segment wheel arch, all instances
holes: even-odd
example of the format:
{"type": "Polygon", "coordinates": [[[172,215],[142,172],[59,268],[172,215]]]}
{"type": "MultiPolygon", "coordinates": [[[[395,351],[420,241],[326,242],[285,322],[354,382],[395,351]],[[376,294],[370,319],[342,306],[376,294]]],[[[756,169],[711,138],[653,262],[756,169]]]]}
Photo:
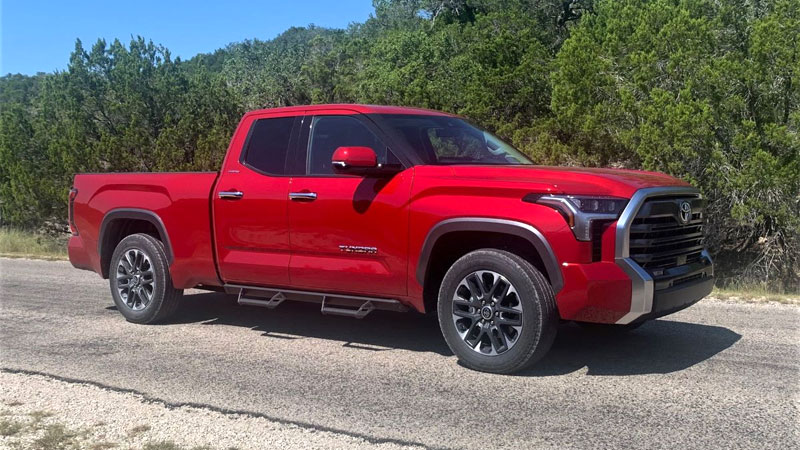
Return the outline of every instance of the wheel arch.
{"type": "Polygon", "coordinates": [[[108,277],[108,273],[111,257],[118,243],[128,235],[139,233],[150,234],[159,239],[164,245],[168,263],[171,265],[173,261],[173,251],[165,225],[159,216],[151,211],[134,208],[119,208],[109,211],[103,218],[98,236],[98,254],[100,258],[103,279],[108,277]]]}
{"type": "Polygon", "coordinates": [[[415,275],[417,280],[423,288],[425,309],[430,311],[438,294],[431,287],[441,281],[446,269],[439,266],[451,264],[459,257],[471,251],[486,247],[505,249],[526,259],[541,271],[550,283],[554,293],[558,293],[563,286],[563,278],[557,260],[550,244],[541,232],[529,224],[511,220],[475,217],[463,217],[444,220],[434,225],[428,233],[421,250],[415,275]],[[448,251],[453,244],[460,250],[454,253],[448,251]]]}

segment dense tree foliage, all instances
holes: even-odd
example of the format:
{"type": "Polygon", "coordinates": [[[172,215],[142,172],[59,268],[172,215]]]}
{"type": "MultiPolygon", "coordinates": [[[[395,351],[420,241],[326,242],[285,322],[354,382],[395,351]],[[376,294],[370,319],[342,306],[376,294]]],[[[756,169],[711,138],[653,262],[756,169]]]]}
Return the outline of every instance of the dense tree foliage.
{"type": "Polygon", "coordinates": [[[551,79],[553,116],[558,126],[549,130],[569,149],[558,154],[576,156],[581,163],[614,164],[666,172],[688,180],[701,187],[710,200],[710,244],[723,274],[775,281],[793,280],[796,289],[800,254],[800,133],[800,1],[753,2],[733,0],[721,1],[617,1],[596,3],[594,13],[583,17],[555,58],[551,79]]]}
{"type": "Polygon", "coordinates": [[[271,41],[249,40],[185,61],[171,58],[168,50],[138,37],[129,43],[99,41],[88,51],[78,41],[66,71],[33,76],[9,75],[0,79],[0,207],[2,222],[25,227],[57,226],[64,223],[66,193],[76,171],[216,170],[241,112],[253,108],[328,102],[361,102],[429,107],[465,115],[499,133],[541,163],[639,168],[668,172],[697,184],[709,200],[710,242],[725,281],[762,280],[772,288],[797,290],[800,276],[800,6],[796,0],[569,0],[375,0],[375,14],[368,20],[343,30],[314,27],[292,28],[271,41]]]}

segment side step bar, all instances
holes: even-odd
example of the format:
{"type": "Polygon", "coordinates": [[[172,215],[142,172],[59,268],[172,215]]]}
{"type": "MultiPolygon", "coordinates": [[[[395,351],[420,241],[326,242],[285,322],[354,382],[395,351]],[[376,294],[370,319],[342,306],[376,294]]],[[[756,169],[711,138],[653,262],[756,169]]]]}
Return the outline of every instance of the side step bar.
{"type": "Polygon", "coordinates": [[[346,316],[361,319],[363,318],[375,309],[371,299],[362,303],[357,309],[353,309],[334,306],[326,306],[326,302],[327,296],[323,296],[321,307],[321,313],[324,315],[335,315],[346,316]]]}
{"type": "Polygon", "coordinates": [[[276,293],[268,300],[264,300],[242,296],[246,290],[242,289],[239,292],[237,303],[241,305],[258,306],[265,307],[269,309],[273,309],[287,299],[281,292],[276,293]]]}
{"type": "Polygon", "coordinates": [[[269,309],[274,309],[286,300],[302,301],[321,304],[321,313],[325,315],[336,315],[350,317],[359,319],[363,318],[376,309],[403,312],[408,311],[408,307],[394,299],[390,299],[306,291],[260,287],[242,285],[226,284],[225,291],[229,293],[238,294],[237,304],[243,305],[265,307],[269,309]]]}

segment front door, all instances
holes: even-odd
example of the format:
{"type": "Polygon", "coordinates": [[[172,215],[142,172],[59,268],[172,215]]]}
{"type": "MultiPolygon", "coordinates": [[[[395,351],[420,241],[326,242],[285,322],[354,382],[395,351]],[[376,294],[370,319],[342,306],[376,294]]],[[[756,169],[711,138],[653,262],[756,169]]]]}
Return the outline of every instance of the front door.
{"type": "Polygon", "coordinates": [[[381,296],[406,295],[408,206],[413,170],[407,170],[387,177],[367,177],[335,174],[331,165],[331,157],[339,146],[366,146],[376,151],[379,163],[395,163],[395,158],[369,120],[351,112],[334,113],[306,118],[308,138],[298,148],[301,163],[305,163],[305,176],[292,176],[289,188],[289,213],[292,254],[289,268],[292,285],[299,289],[381,296]]]}
{"type": "Polygon", "coordinates": [[[214,227],[220,275],[226,283],[271,286],[285,286],[289,284],[288,266],[289,262],[288,197],[290,177],[286,173],[287,159],[302,117],[295,117],[269,114],[248,119],[242,126],[249,130],[245,142],[239,144],[241,151],[238,157],[229,157],[223,168],[213,194],[214,227]]]}

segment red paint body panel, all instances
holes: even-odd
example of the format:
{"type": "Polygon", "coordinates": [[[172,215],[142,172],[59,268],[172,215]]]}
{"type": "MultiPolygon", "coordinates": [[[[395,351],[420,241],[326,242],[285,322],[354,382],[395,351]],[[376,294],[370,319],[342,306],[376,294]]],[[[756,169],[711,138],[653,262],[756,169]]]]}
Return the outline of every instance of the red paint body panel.
{"type": "Polygon", "coordinates": [[[332,161],[344,163],[346,166],[359,167],[375,167],[377,164],[377,158],[374,150],[368,147],[340,147],[333,153],[332,161]]]}
{"type": "Polygon", "coordinates": [[[288,193],[290,178],[266,176],[241,163],[240,158],[250,125],[259,118],[292,116],[288,114],[251,114],[244,118],[232,139],[222,171],[211,198],[217,256],[220,276],[228,283],[285,286],[289,284],[288,265],[290,254],[288,220],[288,193]],[[221,199],[218,194],[222,191],[241,191],[244,197],[237,200],[221,199]]]}
{"type": "Polygon", "coordinates": [[[557,295],[557,302],[562,319],[604,323],[614,323],[622,317],[629,311],[631,291],[631,281],[621,268],[614,263],[615,231],[615,223],[605,229],[603,236],[601,252],[602,261],[591,263],[570,263],[562,264],[562,273],[564,277],[564,288],[557,295]]]}
{"type": "Polygon", "coordinates": [[[413,168],[389,178],[335,177],[292,177],[291,192],[316,192],[319,198],[312,202],[289,202],[289,212],[292,255],[289,269],[291,284],[297,288],[347,292],[387,297],[406,295],[407,245],[405,235],[408,229],[408,203],[413,175],[413,168]],[[376,248],[376,253],[348,253],[351,247],[376,248]],[[341,250],[340,245],[352,246],[341,250]]]}
{"type": "Polygon", "coordinates": [[[320,105],[292,106],[251,111],[245,114],[245,118],[252,115],[274,114],[289,115],[301,115],[306,113],[315,114],[323,114],[334,111],[341,114],[341,111],[348,111],[353,114],[404,114],[427,115],[452,116],[452,114],[421,108],[389,106],[383,105],[343,104],[324,104],[320,105]]]}
{"type": "Polygon", "coordinates": [[[588,264],[578,264],[568,263],[562,266],[562,273],[564,277],[564,287],[556,297],[560,315],[562,319],[604,323],[614,323],[626,314],[630,308],[631,282],[627,275],[613,262],[602,261],[588,264]]]}
{"type": "Polygon", "coordinates": [[[454,176],[459,178],[493,184],[503,182],[545,184],[551,187],[547,192],[576,195],[597,195],[630,198],[637,189],[660,186],[690,186],[683,181],[664,174],[650,172],[616,169],[551,167],[545,166],[456,166],[452,167],[454,176]]]}
{"type": "Polygon", "coordinates": [[[98,273],[102,273],[98,244],[98,237],[103,219],[109,212],[119,209],[139,209],[153,212],[163,222],[171,244],[174,258],[170,267],[174,284],[179,287],[189,287],[201,284],[212,285],[220,283],[214,262],[209,209],[209,195],[217,175],[213,173],[120,173],[116,174],[82,174],[75,177],[74,186],[78,191],[74,206],[74,218],[80,236],[73,236],[69,245],[71,262],[77,265],[87,265],[98,273]]]}
{"type": "Polygon", "coordinates": [[[562,318],[613,323],[630,310],[631,280],[614,262],[614,227],[604,233],[601,262],[592,262],[591,242],[578,241],[562,216],[552,207],[521,201],[530,193],[614,196],[628,199],[639,189],[658,186],[688,186],[684,182],[663,174],[625,170],[521,166],[439,166],[415,165],[389,177],[331,176],[272,176],[257,172],[239,161],[251,124],[259,118],[308,116],[318,114],[445,114],[429,110],[371,105],[316,105],[247,112],[233,137],[220,173],[118,174],[76,175],[74,185],[78,192],[73,209],[79,235],[69,240],[69,256],[74,266],[102,273],[98,242],[101,224],[108,213],[119,208],[135,208],[155,213],[163,223],[174,254],[170,269],[176,287],[219,286],[225,283],[246,284],[394,298],[423,312],[423,288],[416,276],[422,250],[430,231],[444,220],[468,217],[511,220],[531,226],[547,239],[557,261],[565,284],[556,297],[562,318]],[[317,193],[316,201],[289,201],[290,192],[317,193]],[[221,191],[242,191],[242,199],[219,198],[221,191]]]}

